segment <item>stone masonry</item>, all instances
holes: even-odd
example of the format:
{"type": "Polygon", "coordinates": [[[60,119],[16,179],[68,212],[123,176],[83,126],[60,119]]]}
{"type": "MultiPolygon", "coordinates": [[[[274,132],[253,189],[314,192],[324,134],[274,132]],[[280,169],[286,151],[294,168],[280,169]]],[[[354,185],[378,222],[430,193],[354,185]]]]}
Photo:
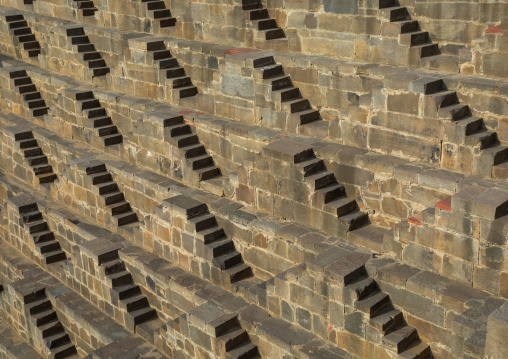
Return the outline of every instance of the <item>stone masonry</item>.
{"type": "Polygon", "coordinates": [[[0,359],[128,359],[240,359],[261,358],[334,359],[424,359],[431,358],[504,359],[508,356],[508,9],[506,1],[412,0],[217,0],[132,0],[0,0],[0,359]]]}

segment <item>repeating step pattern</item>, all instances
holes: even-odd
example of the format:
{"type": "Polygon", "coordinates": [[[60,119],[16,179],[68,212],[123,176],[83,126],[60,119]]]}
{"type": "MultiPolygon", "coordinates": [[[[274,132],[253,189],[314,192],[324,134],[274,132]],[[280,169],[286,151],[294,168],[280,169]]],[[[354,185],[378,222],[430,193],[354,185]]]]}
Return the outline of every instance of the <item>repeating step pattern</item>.
{"type": "Polygon", "coordinates": [[[38,180],[39,184],[50,183],[57,179],[57,175],[53,171],[52,167],[48,162],[48,158],[44,154],[33,135],[32,130],[15,134],[15,138],[16,144],[19,148],[38,180]]]}
{"type": "Polygon", "coordinates": [[[46,104],[40,93],[35,86],[25,70],[15,70],[10,72],[10,78],[14,87],[16,88],[16,92],[23,96],[23,100],[26,105],[31,113],[33,117],[43,116],[48,114],[49,107],[46,104]]]}
{"type": "Polygon", "coordinates": [[[308,156],[296,162],[295,165],[302,172],[304,179],[311,187],[314,194],[312,200],[314,206],[322,207],[326,211],[337,215],[338,219],[343,223],[348,230],[353,230],[369,223],[368,215],[359,209],[356,200],[347,196],[344,186],[340,185],[337,181],[333,173],[327,171],[323,160],[318,158],[311,151],[308,156]]]}
{"type": "Polygon", "coordinates": [[[504,166],[508,159],[508,147],[500,144],[496,132],[487,130],[483,118],[472,115],[472,112],[468,105],[460,103],[456,92],[448,90],[443,80],[441,79],[428,84],[425,89],[425,95],[431,98],[432,102],[436,104],[437,112],[437,117],[442,120],[450,121],[450,129],[445,129],[446,138],[454,143],[463,143],[468,146],[477,147],[481,152],[483,159],[490,157],[490,161],[484,163],[489,167],[487,170],[490,175],[490,167],[499,165],[504,166]]]}
{"type": "Polygon", "coordinates": [[[406,7],[398,6],[396,0],[379,0],[380,17],[389,23],[383,24],[383,32],[385,35],[398,36],[399,44],[408,46],[417,53],[419,59],[440,54],[438,44],[432,43],[429,33],[425,31],[421,31],[418,21],[412,20],[406,7]]]}
{"type": "Polygon", "coordinates": [[[179,98],[185,98],[195,96],[198,92],[197,87],[193,85],[190,77],[186,76],[184,68],[180,67],[177,59],[172,56],[170,51],[166,49],[165,41],[155,41],[147,44],[147,49],[153,60],[154,64],[161,72],[165,73],[164,79],[172,84],[172,89],[177,92],[179,98]]]}
{"type": "Polygon", "coordinates": [[[121,226],[138,221],[137,215],[132,209],[129,203],[125,199],[124,194],[119,189],[117,183],[113,181],[111,174],[107,170],[105,164],[101,164],[87,168],[86,174],[91,177],[92,184],[94,185],[94,189],[100,196],[101,202],[99,204],[108,208],[116,226],[121,226]]]}
{"type": "Polygon", "coordinates": [[[94,77],[104,76],[110,72],[110,70],[102,56],[96,49],[94,45],[90,41],[87,35],[86,35],[83,27],[69,28],[66,31],[68,41],[72,46],[76,48],[80,58],[91,71],[94,77]]]}
{"type": "Polygon", "coordinates": [[[167,8],[163,0],[134,0],[136,1],[140,1],[145,4],[148,11],[147,17],[154,20],[159,21],[160,28],[164,28],[171,27],[175,26],[176,22],[176,18],[172,17],[170,9],[167,8]]]}
{"type": "Polygon", "coordinates": [[[344,266],[337,266],[348,270],[342,272],[346,292],[349,297],[345,300],[369,320],[369,325],[376,329],[380,334],[380,344],[387,348],[402,358],[421,359],[429,358],[430,352],[430,347],[419,339],[416,329],[406,324],[403,317],[403,313],[395,308],[392,303],[389,296],[381,291],[376,281],[367,275],[364,265],[351,259],[355,254],[345,256],[340,260],[344,261],[344,266]]]}
{"type": "Polygon", "coordinates": [[[38,328],[39,340],[45,343],[51,354],[50,355],[51,358],[60,359],[68,358],[77,354],[76,348],[71,341],[62,324],[59,320],[56,312],[53,308],[51,301],[46,296],[45,291],[36,292],[31,296],[25,296],[25,307],[30,316],[30,320],[34,326],[38,328]]]}
{"type": "Polygon", "coordinates": [[[96,99],[92,91],[84,91],[76,94],[76,98],[83,113],[85,114],[87,123],[84,124],[95,129],[104,146],[108,146],[123,143],[123,137],[119,132],[117,126],[113,124],[111,117],[107,115],[106,110],[101,106],[100,101],[96,99]]]}
{"type": "Polygon", "coordinates": [[[197,135],[192,132],[190,125],[186,124],[182,115],[176,115],[165,120],[165,130],[169,136],[169,142],[180,150],[187,163],[189,168],[191,168],[193,172],[197,174],[198,181],[202,181],[214,178],[221,175],[220,169],[215,165],[212,157],[208,155],[203,144],[200,143],[197,135]]]}
{"type": "Polygon", "coordinates": [[[207,261],[211,261],[216,267],[220,269],[227,282],[231,284],[248,277],[252,277],[252,271],[251,267],[244,263],[241,254],[235,248],[234,242],[225,233],[222,227],[219,226],[215,216],[209,212],[206,204],[188,197],[181,195],[169,199],[165,201],[173,208],[180,212],[183,210],[189,223],[188,227],[190,232],[193,233],[196,239],[204,245],[196,247],[196,255],[202,257],[207,261]]]}
{"type": "Polygon", "coordinates": [[[147,297],[143,295],[139,286],[134,284],[132,276],[126,269],[125,264],[118,256],[118,251],[111,251],[99,257],[99,265],[111,286],[111,291],[112,301],[117,304],[129,314],[125,319],[126,324],[129,328],[134,329],[136,325],[142,324],[151,320],[158,318],[157,311],[150,307],[147,297]]]}
{"type": "Polygon", "coordinates": [[[37,57],[41,52],[41,47],[35,36],[32,31],[27,22],[22,14],[12,14],[10,15],[5,15],[4,17],[6,22],[8,23],[11,35],[15,37],[18,42],[23,45],[23,50],[27,52],[28,57],[37,57]]]}
{"type": "Polygon", "coordinates": [[[294,86],[290,77],[284,74],[283,66],[275,62],[274,58],[271,56],[266,58],[260,59],[253,66],[261,70],[263,81],[271,87],[271,99],[280,105],[279,110],[289,113],[290,118],[289,121],[298,125],[304,125],[321,119],[319,111],[312,108],[308,99],[302,97],[299,88],[294,86]]]}
{"type": "Polygon", "coordinates": [[[74,0],[74,3],[79,11],[81,12],[82,16],[94,16],[96,11],[98,11],[97,7],[95,5],[92,0],[74,0]]]}
{"type": "Polygon", "coordinates": [[[36,248],[43,257],[46,264],[52,264],[66,259],[66,254],[62,249],[59,242],[56,239],[54,234],[50,229],[41,212],[39,211],[37,203],[33,202],[19,207],[19,213],[24,226],[29,233],[34,243],[36,248]]]}
{"type": "Polygon", "coordinates": [[[251,27],[264,33],[265,40],[271,40],[283,38],[285,37],[285,33],[277,24],[276,20],[270,18],[269,14],[267,9],[263,7],[260,0],[247,0],[242,2],[242,8],[247,12],[248,18],[248,22],[251,27]]]}
{"type": "Polygon", "coordinates": [[[221,352],[225,353],[225,359],[235,359],[240,358],[244,359],[259,358],[259,352],[257,346],[250,341],[247,331],[240,326],[238,320],[230,321],[225,322],[218,328],[217,337],[221,352]]]}

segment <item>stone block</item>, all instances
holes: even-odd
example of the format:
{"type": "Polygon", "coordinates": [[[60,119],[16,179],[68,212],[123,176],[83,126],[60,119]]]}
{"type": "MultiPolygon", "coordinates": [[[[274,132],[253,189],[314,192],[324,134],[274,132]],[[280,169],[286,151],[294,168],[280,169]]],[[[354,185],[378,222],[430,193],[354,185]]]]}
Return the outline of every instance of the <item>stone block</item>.
{"type": "Polygon", "coordinates": [[[264,147],[262,151],[264,156],[271,158],[280,160],[291,163],[297,163],[313,155],[313,151],[312,147],[303,143],[286,140],[278,140],[264,147]]]}

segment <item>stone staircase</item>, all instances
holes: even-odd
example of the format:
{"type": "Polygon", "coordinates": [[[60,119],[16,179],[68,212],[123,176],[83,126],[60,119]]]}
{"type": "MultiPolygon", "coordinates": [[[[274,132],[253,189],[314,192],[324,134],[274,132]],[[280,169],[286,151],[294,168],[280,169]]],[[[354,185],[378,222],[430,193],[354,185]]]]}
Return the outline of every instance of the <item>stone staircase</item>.
{"type": "Polygon", "coordinates": [[[185,123],[182,115],[176,115],[176,116],[165,119],[165,131],[169,138],[168,139],[170,143],[179,149],[185,159],[189,169],[197,175],[197,182],[214,178],[221,175],[220,169],[214,164],[212,156],[208,155],[203,144],[200,143],[197,135],[192,133],[191,126],[185,123]]]}
{"type": "Polygon", "coordinates": [[[496,132],[488,130],[485,125],[483,118],[478,117],[473,115],[471,110],[468,105],[460,103],[456,91],[448,90],[443,80],[436,80],[438,81],[428,83],[424,90],[425,96],[436,106],[427,108],[431,108],[436,112],[426,113],[426,117],[435,117],[448,122],[445,127],[445,139],[453,143],[460,144],[476,148],[481,152],[481,156],[476,166],[476,172],[478,172],[490,175],[493,166],[508,166],[506,163],[508,158],[508,147],[500,144],[496,132]]]}
{"type": "Polygon", "coordinates": [[[321,119],[319,111],[311,107],[309,100],[303,97],[298,87],[293,86],[290,76],[284,75],[284,70],[282,65],[276,63],[273,56],[257,59],[253,66],[258,70],[263,81],[270,89],[271,100],[275,102],[277,111],[283,111],[289,113],[288,123],[288,127],[295,128],[299,125],[304,125],[321,119]]]}
{"type": "Polygon", "coordinates": [[[107,74],[111,72],[105,61],[95,47],[90,41],[87,35],[86,35],[83,27],[78,27],[76,28],[71,28],[66,30],[67,37],[69,44],[75,48],[85,64],[91,70],[93,77],[105,76],[107,74]]]}
{"type": "Polygon", "coordinates": [[[206,204],[185,196],[181,195],[164,201],[169,207],[177,212],[185,215],[188,221],[189,230],[202,245],[196,246],[196,255],[212,262],[216,267],[220,269],[224,278],[231,284],[248,277],[252,276],[252,268],[243,262],[242,255],[235,248],[234,242],[225,233],[223,228],[218,225],[215,215],[209,213],[208,208],[206,204]]]}
{"type": "Polygon", "coordinates": [[[374,279],[369,276],[366,270],[364,261],[360,259],[357,253],[351,252],[338,260],[333,266],[332,270],[335,279],[343,283],[344,304],[352,306],[353,310],[361,312],[365,322],[378,333],[369,336],[374,342],[388,348],[398,358],[405,358],[420,359],[429,358],[430,352],[430,347],[419,339],[416,329],[406,324],[404,320],[403,313],[394,307],[388,295],[382,292],[374,279]]]}
{"type": "Polygon", "coordinates": [[[86,173],[91,179],[93,186],[94,186],[93,191],[99,194],[101,201],[100,205],[107,207],[111,214],[115,225],[117,227],[138,221],[137,215],[132,209],[129,203],[125,199],[124,195],[119,189],[117,184],[113,180],[112,176],[107,170],[105,164],[95,165],[87,168],[86,173]]]}
{"type": "Polygon", "coordinates": [[[27,52],[28,57],[37,57],[41,52],[41,47],[35,36],[32,31],[27,22],[22,14],[12,14],[10,15],[5,15],[4,17],[9,27],[10,34],[21,44],[23,45],[23,50],[27,52]]]}
{"type": "Polygon", "coordinates": [[[325,211],[330,212],[337,216],[341,222],[345,222],[346,226],[350,231],[358,228],[368,223],[368,215],[359,210],[356,200],[347,196],[344,186],[340,185],[332,172],[327,171],[323,160],[316,157],[312,151],[308,151],[305,155],[300,158],[295,159],[295,165],[301,172],[306,182],[311,188],[313,206],[322,207],[325,211]]]}
{"type": "Polygon", "coordinates": [[[24,226],[29,233],[35,245],[35,247],[44,259],[45,264],[52,264],[66,259],[66,255],[62,249],[59,242],[55,239],[55,235],[50,229],[42,214],[39,210],[36,202],[26,203],[18,207],[20,217],[24,226]]]}
{"type": "Polygon", "coordinates": [[[263,36],[267,41],[277,39],[284,38],[285,36],[283,29],[279,28],[275,19],[271,19],[266,8],[264,8],[260,0],[242,0],[242,9],[247,12],[247,21],[251,28],[258,30],[265,35],[263,36]]]}
{"type": "Polygon", "coordinates": [[[159,27],[162,28],[171,27],[175,26],[176,22],[176,18],[172,17],[170,9],[166,8],[165,2],[162,0],[134,0],[136,1],[140,1],[145,4],[148,11],[148,18],[153,19],[159,21],[159,27]]]}
{"type": "Polygon", "coordinates": [[[185,98],[195,96],[198,92],[197,86],[193,86],[190,77],[185,75],[185,70],[179,66],[177,59],[172,56],[170,51],[166,47],[164,41],[155,41],[147,43],[147,48],[148,54],[153,61],[155,67],[159,69],[161,73],[166,74],[163,77],[162,82],[168,82],[172,85],[173,92],[177,92],[175,98],[185,98]]]}
{"type": "Polygon", "coordinates": [[[73,0],[73,3],[84,17],[89,16],[94,16],[96,11],[98,11],[98,8],[97,8],[92,0],[73,0]]]}
{"type": "Polygon", "coordinates": [[[126,270],[125,263],[119,258],[117,249],[99,256],[99,263],[100,269],[104,274],[111,286],[111,295],[113,304],[120,306],[129,314],[125,316],[125,322],[128,327],[133,330],[136,326],[157,318],[157,311],[151,307],[146,296],[142,294],[140,287],[133,282],[132,275],[126,270]]]}
{"type": "Polygon", "coordinates": [[[73,357],[77,353],[75,345],[71,341],[62,324],[59,320],[56,312],[53,308],[52,304],[46,296],[45,291],[40,292],[36,292],[31,295],[24,297],[25,308],[30,315],[30,320],[37,329],[37,339],[44,343],[48,349],[50,353],[48,357],[58,359],[73,357]]]}
{"type": "Polygon", "coordinates": [[[420,30],[418,21],[412,20],[406,7],[397,5],[398,0],[379,0],[379,9],[381,19],[385,21],[382,25],[382,34],[388,36],[398,37],[399,44],[404,45],[409,47],[410,51],[409,55],[411,64],[416,64],[419,59],[440,54],[438,44],[432,43],[428,32],[420,30]]]}
{"type": "Polygon", "coordinates": [[[37,178],[39,184],[50,183],[57,179],[57,175],[53,171],[52,167],[48,162],[47,156],[45,156],[42,150],[39,146],[36,139],[34,137],[32,131],[27,131],[15,134],[16,147],[22,152],[25,159],[37,178]]]}
{"type": "Polygon", "coordinates": [[[40,93],[35,86],[25,70],[15,70],[10,72],[10,76],[12,83],[16,89],[16,92],[23,96],[23,100],[26,106],[27,106],[33,117],[43,116],[47,114],[49,108],[45,102],[42,98],[40,93]]]}
{"type": "Polygon", "coordinates": [[[123,137],[119,132],[117,126],[113,124],[111,117],[107,115],[106,110],[101,106],[100,101],[96,99],[92,91],[83,91],[75,94],[78,105],[86,117],[85,121],[87,126],[95,129],[104,146],[108,146],[123,143],[123,137]]]}

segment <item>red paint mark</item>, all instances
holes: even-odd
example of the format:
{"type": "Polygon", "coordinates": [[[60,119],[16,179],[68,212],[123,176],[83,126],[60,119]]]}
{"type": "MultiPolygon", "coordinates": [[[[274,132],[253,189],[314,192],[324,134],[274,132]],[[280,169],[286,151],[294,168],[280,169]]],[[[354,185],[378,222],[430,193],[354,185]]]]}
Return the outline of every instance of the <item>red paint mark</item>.
{"type": "Polygon", "coordinates": [[[408,219],[408,223],[414,225],[421,227],[425,226],[424,225],[421,218],[421,214],[416,214],[408,219]]]}
{"type": "Polygon", "coordinates": [[[279,137],[289,137],[289,135],[282,133],[277,136],[279,137]]]}
{"type": "Polygon", "coordinates": [[[329,324],[328,327],[328,331],[334,330],[332,329],[334,328],[333,325],[329,324]]]}
{"type": "Polygon", "coordinates": [[[231,54],[247,53],[261,51],[257,49],[245,48],[235,48],[233,49],[227,49],[225,52],[226,55],[231,54]]]}
{"type": "Polygon", "coordinates": [[[435,206],[440,209],[451,212],[452,211],[451,204],[451,196],[450,196],[446,198],[438,202],[437,202],[435,206]]]}
{"type": "Polygon", "coordinates": [[[187,115],[191,113],[194,113],[194,111],[186,110],[184,110],[176,113],[183,115],[187,115]]]}
{"type": "Polygon", "coordinates": [[[206,114],[203,112],[198,112],[195,114],[200,115],[206,114]]]}
{"type": "Polygon", "coordinates": [[[501,25],[497,25],[486,29],[486,31],[484,32],[488,33],[501,34],[503,33],[501,25]]]}

